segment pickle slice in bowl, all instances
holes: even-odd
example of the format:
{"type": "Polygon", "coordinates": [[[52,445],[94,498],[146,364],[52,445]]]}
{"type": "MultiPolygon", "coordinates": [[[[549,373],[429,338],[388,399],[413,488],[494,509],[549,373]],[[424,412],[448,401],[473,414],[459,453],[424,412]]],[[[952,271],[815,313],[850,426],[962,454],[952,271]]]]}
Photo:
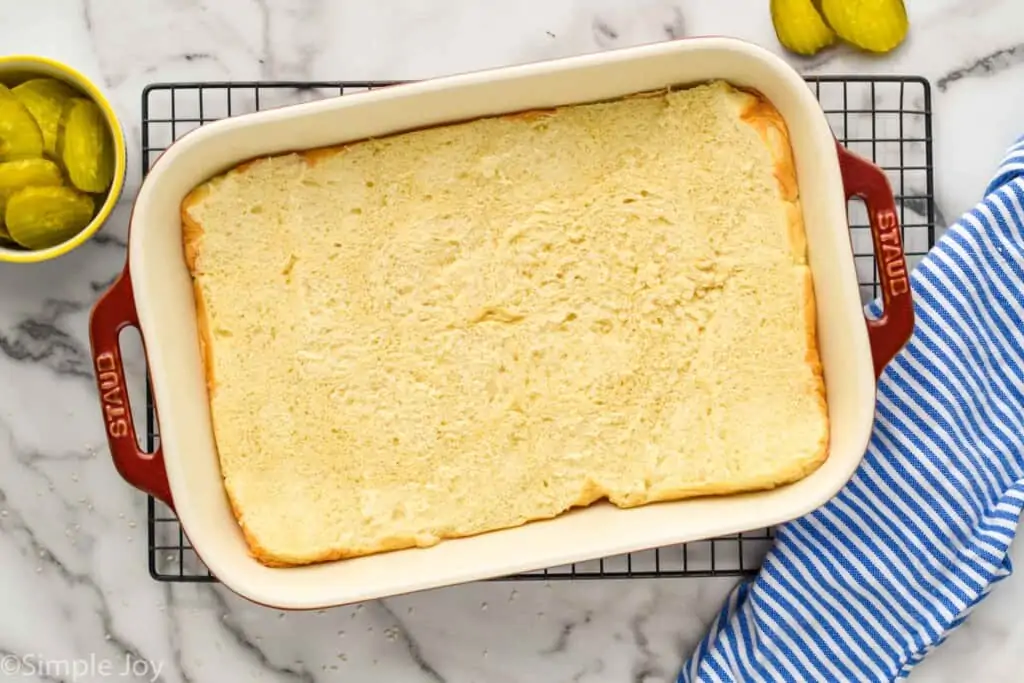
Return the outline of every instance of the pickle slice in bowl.
{"type": "Polygon", "coordinates": [[[60,167],[51,160],[40,158],[34,158],[0,162],[0,197],[7,195],[16,190],[32,186],[58,186],[63,184],[63,177],[60,167]]]}
{"type": "MultiPolygon", "coordinates": [[[[18,247],[17,243],[13,239],[7,231],[2,221],[0,221],[0,247],[18,247]]],[[[3,201],[0,201],[0,205],[2,205],[3,201]]]]}
{"type": "Polygon", "coordinates": [[[58,154],[72,184],[83,192],[104,193],[111,185],[114,173],[114,153],[112,139],[102,112],[93,101],[82,98],[71,98],[65,108],[58,136],[58,154]]]}
{"type": "Polygon", "coordinates": [[[4,246],[17,246],[6,229],[4,216],[8,199],[13,193],[26,187],[43,186],[60,186],[64,182],[61,170],[57,164],[47,159],[21,159],[12,161],[0,162],[0,243],[4,246]]]}
{"type": "Polygon", "coordinates": [[[92,219],[95,209],[93,198],[71,188],[62,187],[28,187],[17,191],[9,196],[4,214],[7,231],[16,243],[26,248],[35,250],[49,248],[69,239],[86,227],[92,219]]]}
{"type": "Polygon", "coordinates": [[[43,151],[43,138],[39,127],[29,111],[11,93],[6,87],[0,86],[0,161],[13,159],[42,157],[43,151]]]}
{"type": "Polygon", "coordinates": [[[6,247],[17,246],[6,229],[4,218],[5,209],[7,201],[7,196],[0,192],[0,247],[6,247]]]}
{"type": "Polygon", "coordinates": [[[11,89],[11,93],[30,113],[41,130],[44,151],[49,157],[56,158],[58,130],[63,112],[68,100],[76,96],[76,91],[63,82],[50,78],[36,78],[24,82],[11,89]]]}

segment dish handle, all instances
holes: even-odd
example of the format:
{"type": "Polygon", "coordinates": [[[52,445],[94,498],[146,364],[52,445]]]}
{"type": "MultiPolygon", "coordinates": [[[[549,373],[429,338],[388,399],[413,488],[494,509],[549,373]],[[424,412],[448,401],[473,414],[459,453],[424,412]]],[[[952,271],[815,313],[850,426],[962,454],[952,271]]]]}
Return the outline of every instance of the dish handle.
{"type": "Polygon", "coordinates": [[[90,337],[94,369],[108,442],[115,468],[128,483],[162,501],[173,509],[173,502],[167,477],[161,447],[157,446],[154,452],[148,453],[140,449],[130,407],[119,339],[121,332],[128,327],[140,328],[130,275],[126,268],[93,308],[90,320],[90,337]]]}
{"type": "Polygon", "coordinates": [[[854,197],[862,199],[866,205],[874,246],[874,256],[882,292],[883,310],[877,319],[867,319],[868,330],[876,378],[880,376],[887,365],[911,338],[915,324],[915,320],[909,276],[893,192],[883,169],[851,152],[836,141],[837,152],[847,200],[854,197]]]}

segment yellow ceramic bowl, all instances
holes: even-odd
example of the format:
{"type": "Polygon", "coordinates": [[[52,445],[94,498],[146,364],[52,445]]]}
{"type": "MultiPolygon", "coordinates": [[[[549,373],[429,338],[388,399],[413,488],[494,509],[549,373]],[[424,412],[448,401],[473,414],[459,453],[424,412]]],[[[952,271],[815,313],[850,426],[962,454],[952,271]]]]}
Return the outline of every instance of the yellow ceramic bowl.
{"type": "Polygon", "coordinates": [[[23,263],[46,261],[65,254],[91,238],[109,217],[122,193],[126,175],[127,157],[124,133],[112,107],[101,91],[86,77],[69,66],[45,57],[24,55],[0,56],[0,82],[9,87],[34,77],[52,77],[66,82],[94,101],[103,112],[113,140],[115,156],[115,168],[113,182],[107,192],[103,202],[93,219],[83,230],[64,242],[42,250],[32,250],[0,247],[0,261],[23,263]]]}

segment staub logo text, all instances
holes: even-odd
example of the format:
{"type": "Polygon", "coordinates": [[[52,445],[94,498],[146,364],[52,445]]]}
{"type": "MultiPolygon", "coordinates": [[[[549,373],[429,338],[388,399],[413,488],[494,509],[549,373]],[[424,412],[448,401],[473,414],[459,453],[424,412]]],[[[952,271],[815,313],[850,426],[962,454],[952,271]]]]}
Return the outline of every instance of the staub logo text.
{"type": "Polygon", "coordinates": [[[896,214],[891,210],[887,209],[876,213],[876,219],[879,230],[879,242],[881,253],[881,265],[887,278],[887,288],[890,296],[895,296],[906,293],[910,290],[905,263],[902,257],[903,252],[900,232],[896,214]]]}
{"type": "Polygon", "coordinates": [[[117,357],[110,351],[97,355],[95,361],[95,367],[99,384],[102,404],[108,435],[113,438],[121,438],[129,436],[129,427],[127,406],[125,390],[121,380],[122,376],[117,357]]]}

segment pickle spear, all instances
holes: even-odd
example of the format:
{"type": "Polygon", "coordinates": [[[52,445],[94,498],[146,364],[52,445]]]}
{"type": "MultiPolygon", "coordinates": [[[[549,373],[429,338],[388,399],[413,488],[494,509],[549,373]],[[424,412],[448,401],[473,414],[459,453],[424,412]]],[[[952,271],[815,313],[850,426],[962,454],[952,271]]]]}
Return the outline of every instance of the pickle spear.
{"type": "Polygon", "coordinates": [[[11,91],[4,86],[0,86],[0,161],[24,158],[41,157],[43,152],[43,140],[41,131],[29,111],[12,95],[11,91]]]}
{"type": "Polygon", "coordinates": [[[831,45],[835,42],[836,35],[819,13],[812,0],[770,0],[770,11],[775,31],[780,43],[789,50],[798,54],[810,56],[831,45]]]}
{"type": "Polygon", "coordinates": [[[824,18],[840,38],[864,50],[880,53],[889,52],[898,46],[907,35],[909,23],[903,0],[821,0],[821,8],[824,18]]]}
{"type": "Polygon", "coordinates": [[[83,192],[104,193],[112,183],[114,171],[114,158],[113,143],[104,117],[98,106],[90,100],[82,98],[71,98],[65,108],[58,136],[58,154],[72,184],[83,192]]]}
{"type": "Polygon", "coordinates": [[[15,242],[29,249],[45,249],[65,241],[84,229],[92,219],[95,208],[92,197],[67,187],[29,187],[17,191],[8,198],[5,214],[6,229],[15,242]]]}
{"type": "Polygon", "coordinates": [[[77,94],[68,84],[51,78],[35,78],[22,83],[11,89],[11,94],[24,105],[36,122],[42,132],[44,152],[52,158],[56,158],[58,129],[63,111],[68,100],[77,94]]]}

